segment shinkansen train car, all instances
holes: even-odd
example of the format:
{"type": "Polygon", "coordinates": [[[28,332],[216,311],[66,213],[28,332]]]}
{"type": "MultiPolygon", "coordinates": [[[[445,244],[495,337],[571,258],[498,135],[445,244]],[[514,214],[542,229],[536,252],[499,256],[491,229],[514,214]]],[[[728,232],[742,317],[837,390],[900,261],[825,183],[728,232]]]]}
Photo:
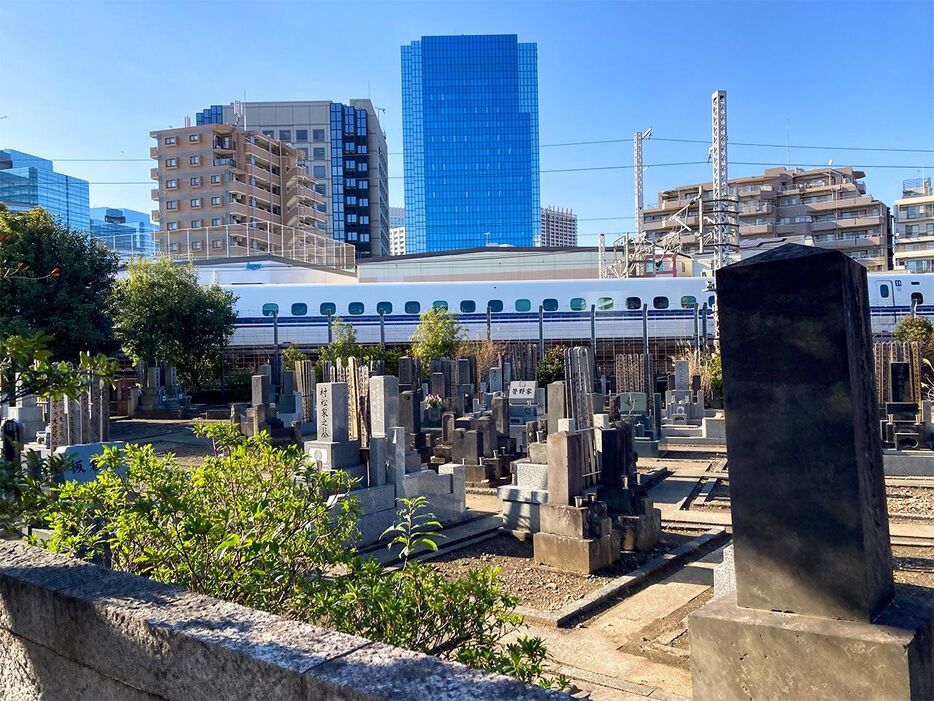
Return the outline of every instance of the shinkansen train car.
{"type": "MultiPolygon", "coordinates": [[[[339,317],[355,326],[359,343],[394,343],[407,343],[418,324],[420,314],[433,307],[443,307],[457,313],[470,338],[486,338],[488,320],[497,341],[533,341],[539,338],[539,314],[547,341],[590,338],[592,307],[595,311],[596,334],[599,339],[636,339],[642,336],[643,310],[646,306],[650,337],[668,340],[694,337],[696,304],[699,329],[713,335],[712,310],[716,297],[709,278],[647,278],[635,279],[563,280],[501,282],[302,284],[233,285],[226,288],[238,296],[236,330],[230,346],[245,348],[272,344],[274,323],[278,324],[279,343],[318,346],[327,344],[329,318],[339,317]]],[[[880,274],[869,275],[869,292],[874,334],[890,334],[897,320],[911,312],[934,318],[934,275],[880,274]]]]}

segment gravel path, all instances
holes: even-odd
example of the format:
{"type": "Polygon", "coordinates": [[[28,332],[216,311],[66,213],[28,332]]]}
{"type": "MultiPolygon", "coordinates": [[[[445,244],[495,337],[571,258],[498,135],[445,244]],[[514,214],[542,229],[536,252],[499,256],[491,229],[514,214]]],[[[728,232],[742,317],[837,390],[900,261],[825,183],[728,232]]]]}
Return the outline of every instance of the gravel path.
{"type": "Polygon", "coordinates": [[[896,486],[888,486],[886,490],[887,494],[888,510],[890,515],[899,514],[893,518],[907,521],[912,519],[923,518],[934,519],[934,488],[926,487],[896,486]]]}
{"type": "Polygon", "coordinates": [[[617,563],[589,576],[564,572],[542,565],[536,565],[532,559],[533,549],[531,541],[523,542],[511,536],[502,535],[433,559],[429,562],[451,578],[463,575],[468,569],[489,566],[500,567],[500,579],[506,592],[516,597],[521,605],[543,611],[555,611],[605,585],[611,580],[635,569],[649,561],[687,541],[692,536],[664,531],[661,542],[651,551],[643,553],[625,553],[617,563]]]}

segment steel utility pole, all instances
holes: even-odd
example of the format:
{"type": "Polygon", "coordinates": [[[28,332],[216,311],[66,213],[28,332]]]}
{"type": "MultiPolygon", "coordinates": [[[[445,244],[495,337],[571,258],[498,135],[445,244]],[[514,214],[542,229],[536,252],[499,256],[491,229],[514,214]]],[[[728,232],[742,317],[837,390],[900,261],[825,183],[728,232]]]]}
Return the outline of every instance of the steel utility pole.
{"type": "MultiPolygon", "coordinates": [[[[643,132],[636,132],[633,136],[634,184],[635,244],[638,250],[644,238],[642,216],[644,198],[643,165],[643,140],[650,138],[652,131],[651,127],[643,132]]],[[[653,241],[652,255],[653,271],[654,276],[655,260],[654,243],[653,241]]],[[[629,277],[628,263],[625,277],[629,277]]],[[[627,254],[629,244],[627,241],[627,254]]]]}
{"type": "Polygon", "coordinates": [[[727,142],[727,114],[726,91],[718,90],[712,94],[712,174],[714,209],[714,236],[715,246],[713,262],[713,272],[726,265],[727,260],[725,249],[731,243],[727,213],[727,200],[729,191],[728,180],[727,142]]]}

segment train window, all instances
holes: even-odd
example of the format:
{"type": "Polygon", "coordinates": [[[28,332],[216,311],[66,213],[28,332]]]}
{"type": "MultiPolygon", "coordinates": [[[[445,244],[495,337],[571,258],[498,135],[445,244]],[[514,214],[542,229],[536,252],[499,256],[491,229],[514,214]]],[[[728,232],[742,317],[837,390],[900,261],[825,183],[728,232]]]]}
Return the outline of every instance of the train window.
{"type": "Polygon", "coordinates": [[[393,307],[391,302],[378,302],[376,308],[378,314],[391,314],[393,307]]]}
{"type": "Polygon", "coordinates": [[[551,298],[543,300],[542,306],[546,312],[552,312],[558,310],[558,300],[551,298]]]}
{"type": "Polygon", "coordinates": [[[692,309],[697,304],[697,300],[695,296],[687,295],[681,297],[681,307],[687,309],[692,309]]]}
{"type": "Polygon", "coordinates": [[[308,309],[307,304],[303,303],[295,303],[291,305],[291,312],[292,316],[303,316],[307,315],[308,309]]]}
{"type": "Polygon", "coordinates": [[[438,308],[446,310],[449,308],[447,301],[441,300],[435,300],[432,305],[433,308],[438,308]]]}
{"type": "Polygon", "coordinates": [[[626,297],[626,308],[630,310],[638,310],[642,308],[642,300],[638,297],[626,297]]]}
{"type": "Polygon", "coordinates": [[[270,316],[277,315],[279,311],[279,307],[278,304],[272,303],[265,303],[262,308],[262,312],[264,316],[270,316]]]}
{"type": "Polygon", "coordinates": [[[474,313],[476,310],[476,303],[472,300],[462,300],[460,303],[460,309],[461,313],[474,313]]]}
{"type": "Polygon", "coordinates": [[[515,310],[518,312],[528,312],[531,308],[531,304],[530,300],[526,299],[517,299],[515,302],[515,310]]]}
{"type": "Polygon", "coordinates": [[[919,292],[912,292],[911,295],[911,302],[915,304],[920,305],[924,302],[923,298],[923,294],[919,292]]]}
{"type": "Polygon", "coordinates": [[[667,309],[669,306],[669,301],[667,297],[662,296],[658,296],[653,299],[653,307],[656,309],[667,309]]]}
{"type": "Polygon", "coordinates": [[[348,306],[348,310],[350,315],[360,315],[364,313],[364,303],[360,302],[351,302],[348,306]]]}
{"type": "Polygon", "coordinates": [[[327,303],[322,303],[320,306],[320,312],[322,316],[331,316],[336,315],[336,304],[329,302],[327,303]]]}
{"type": "Polygon", "coordinates": [[[409,301],[405,303],[404,308],[406,314],[420,314],[420,303],[417,301],[409,301]]]}
{"type": "Polygon", "coordinates": [[[708,299],[708,307],[712,309],[715,303],[715,297],[714,295],[710,295],[708,299]]]}
{"type": "Polygon", "coordinates": [[[570,300],[570,308],[574,311],[581,311],[585,310],[586,306],[586,302],[584,298],[577,297],[570,300]]]}
{"type": "Polygon", "coordinates": [[[487,306],[488,310],[494,313],[499,313],[503,311],[504,307],[502,300],[495,299],[493,300],[489,300],[487,306]]]}
{"type": "Polygon", "coordinates": [[[598,299],[596,306],[597,310],[602,311],[612,310],[614,307],[614,303],[612,298],[608,297],[602,297],[598,299]]]}
{"type": "Polygon", "coordinates": [[[880,286],[880,296],[883,298],[888,298],[890,293],[888,284],[883,284],[881,285],[880,286]]]}

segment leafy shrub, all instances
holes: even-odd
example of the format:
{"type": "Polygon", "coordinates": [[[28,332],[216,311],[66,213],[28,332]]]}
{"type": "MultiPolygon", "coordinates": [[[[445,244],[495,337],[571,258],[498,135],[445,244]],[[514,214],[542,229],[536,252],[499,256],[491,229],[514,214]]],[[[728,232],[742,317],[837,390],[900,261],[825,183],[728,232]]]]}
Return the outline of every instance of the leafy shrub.
{"type": "Polygon", "coordinates": [[[564,368],[564,348],[559,346],[555,346],[546,351],[543,358],[539,363],[537,370],[537,379],[539,387],[544,387],[553,382],[565,379],[564,368]]]}
{"type": "Polygon", "coordinates": [[[895,338],[899,341],[908,342],[912,341],[923,342],[928,340],[934,333],[934,325],[927,319],[923,317],[912,317],[903,317],[897,324],[894,332],[895,338]]]}

